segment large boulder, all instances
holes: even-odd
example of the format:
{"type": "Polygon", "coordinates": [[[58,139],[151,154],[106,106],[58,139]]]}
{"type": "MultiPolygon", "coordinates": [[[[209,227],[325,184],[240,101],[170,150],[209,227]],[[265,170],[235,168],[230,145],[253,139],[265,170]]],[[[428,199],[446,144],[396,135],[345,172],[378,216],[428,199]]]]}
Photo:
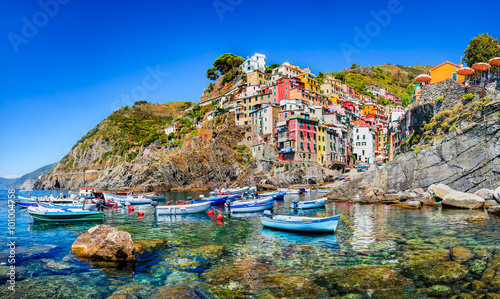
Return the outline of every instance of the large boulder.
{"type": "Polygon", "coordinates": [[[474,255],[469,249],[462,247],[458,246],[454,246],[450,248],[450,250],[452,259],[457,262],[466,262],[470,260],[474,255]]]}
{"type": "Polygon", "coordinates": [[[420,208],[421,206],[421,205],[420,201],[414,200],[409,200],[411,201],[407,201],[403,203],[403,206],[414,208],[420,208]]]}
{"type": "Polygon", "coordinates": [[[493,191],[489,189],[481,189],[477,191],[474,194],[479,196],[486,200],[492,200],[493,198],[494,191],[493,191]]]}
{"type": "Polygon", "coordinates": [[[415,200],[419,201],[422,205],[432,205],[436,203],[435,199],[427,192],[423,192],[422,194],[421,192],[415,200]]]}
{"type": "Polygon", "coordinates": [[[447,194],[443,197],[442,204],[454,207],[460,208],[464,208],[475,209],[480,208],[484,205],[485,199],[477,195],[463,192],[454,191],[447,194]]]}
{"type": "Polygon", "coordinates": [[[456,191],[444,184],[431,184],[433,185],[429,186],[428,191],[432,196],[439,199],[443,199],[448,193],[456,191]]]}
{"type": "Polygon", "coordinates": [[[496,189],[495,190],[493,194],[494,199],[499,203],[500,203],[500,187],[499,187],[496,189]]]}
{"type": "Polygon", "coordinates": [[[400,199],[399,195],[395,194],[388,194],[388,193],[384,195],[381,201],[382,203],[387,204],[395,204],[400,203],[400,199]]]}
{"type": "Polygon", "coordinates": [[[121,262],[136,261],[138,250],[140,246],[134,244],[129,233],[117,229],[108,225],[98,225],[91,228],[85,233],[79,236],[72,245],[71,251],[78,256],[98,260],[113,262],[121,262]]]}
{"type": "Polygon", "coordinates": [[[496,215],[500,215],[500,205],[495,205],[497,206],[490,206],[488,209],[488,213],[494,214],[496,215]]]}

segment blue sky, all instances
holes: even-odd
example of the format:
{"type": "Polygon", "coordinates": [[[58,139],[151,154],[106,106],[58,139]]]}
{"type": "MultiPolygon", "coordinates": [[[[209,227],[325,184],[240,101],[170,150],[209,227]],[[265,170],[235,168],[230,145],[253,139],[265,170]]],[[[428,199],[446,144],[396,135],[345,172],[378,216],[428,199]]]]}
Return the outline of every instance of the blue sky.
{"type": "Polygon", "coordinates": [[[480,33],[486,32],[500,39],[500,27],[488,12],[498,11],[499,3],[490,1],[487,8],[483,5],[471,5],[471,1],[333,1],[329,0],[305,1],[216,0],[212,1],[142,1],[46,0],[37,1],[3,1],[0,13],[0,75],[0,177],[19,176],[50,163],[59,161],[83,135],[116,109],[139,98],[158,103],[179,100],[197,101],[208,81],[205,77],[205,71],[219,55],[229,52],[245,57],[257,52],[265,54],[269,63],[291,62],[304,67],[310,66],[313,72],[340,71],[355,62],[361,65],[377,65],[388,63],[408,65],[437,64],[446,61],[458,62],[470,39],[480,33]],[[473,19],[482,15],[483,19],[466,24],[462,21],[469,15],[473,19]],[[161,74],[155,79],[150,74],[152,68],[161,74]]]}

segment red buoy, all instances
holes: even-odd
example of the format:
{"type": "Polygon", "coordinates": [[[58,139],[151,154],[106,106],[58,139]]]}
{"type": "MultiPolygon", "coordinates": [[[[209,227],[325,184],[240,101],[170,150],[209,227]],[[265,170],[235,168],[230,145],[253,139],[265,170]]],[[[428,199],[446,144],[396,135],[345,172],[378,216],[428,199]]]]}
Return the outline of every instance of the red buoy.
{"type": "Polygon", "coordinates": [[[215,210],[212,210],[208,212],[209,217],[210,216],[214,216],[215,210]]]}
{"type": "Polygon", "coordinates": [[[184,202],[180,205],[185,205],[187,203],[185,202],[184,202]]]}
{"type": "Polygon", "coordinates": [[[116,205],[117,204],[113,205],[113,209],[117,209],[119,207],[116,205]]]}
{"type": "Polygon", "coordinates": [[[168,207],[171,203],[171,201],[168,201],[166,204],[168,207]]]}
{"type": "Polygon", "coordinates": [[[179,205],[179,201],[176,201],[175,204],[178,205],[179,205]]]}
{"type": "Polygon", "coordinates": [[[131,205],[129,205],[128,208],[129,211],[134,211],[134,207],[131,205]]]}
{"type": "Polygon", "coordinates": [[[144,212],[137,212],[138,216],[139,217],[143,217],[144,216],[144,212]]]}
{"type": "Polygon", "coordinates": [[[217,216],[217,220],[221,220],[225,217],[221,214],[218,214],[217,216]]]}

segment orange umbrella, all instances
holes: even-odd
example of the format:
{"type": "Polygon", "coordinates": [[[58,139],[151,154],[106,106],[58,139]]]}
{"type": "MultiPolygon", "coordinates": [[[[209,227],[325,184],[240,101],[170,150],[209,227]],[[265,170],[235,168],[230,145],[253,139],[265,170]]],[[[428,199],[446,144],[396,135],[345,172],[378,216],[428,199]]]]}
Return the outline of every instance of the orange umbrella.
{"type": "Polygon", "coordinates": [[[487,63],[481,62],[479,62],[472,65],[472,69],[473,69],[477,71],[484,71],[490,69],[491,65],[487,63]]]}
{"type": "Polygon", "coordinates": [[[496,57],[494,58],[493,58],[489,60],[489,64],[493,66],[500,66],[500,57],[496,57]]]}
{"type": "Polygon", "coordinates": [[[415,78],[413,79],[419,82],[427,82],[431,81],[432,77],[426,74],[422,74],[420,75],[419,75],[415,78]]]}
{"type": "Polygon", "coordinates": [[[458,69],[457,73],[461,75],[466,75],[466,76],[474,74],[474,69],[467,67],[463,67],[459,69],[458,69]]]}

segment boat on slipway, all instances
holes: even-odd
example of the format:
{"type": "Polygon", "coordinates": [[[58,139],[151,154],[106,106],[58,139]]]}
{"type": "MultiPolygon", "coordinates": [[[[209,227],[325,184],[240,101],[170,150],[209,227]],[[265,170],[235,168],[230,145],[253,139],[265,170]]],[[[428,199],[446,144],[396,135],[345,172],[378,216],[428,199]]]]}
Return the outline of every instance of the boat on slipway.
{"type": "Polygon", "coordinates": [[[104,213],[99,211],[90,211],[81,209],[63,208],[49,208],[38,206],[36,207],[29,207],[27,210],[30,215],[34,221],[49,222],[76,222],[99,221],[104,221],[104,213]]]}
{"type": "Polygon", "coordinates": [[[171,205],[161,206],[157,206],[155,207],[156,213],[156,215],[171,215],[188,214],[203,213],[207,211],[210,207],[212,203],[208,201],[208,202],[193,204],[171,205]]]}
{"type": "Polygon", "coordinates": [[[264,227],[283,230],[303,232],[327,232],[331,233],[335,232],[340,216],[336,215],[336,216],[322,218],[318,217],[286,216],[288,215],[275,215],[273,216],[267,216],[261,217],[261,222],[264,227]]]}
{"type": "Polygon", "coordinates": [[[327,197],[323,197],[315,200],[301,201],[293,200],[290,204],[292,209],[308,209],[324,207],[326,203],[327,199],[327,197]]]}

